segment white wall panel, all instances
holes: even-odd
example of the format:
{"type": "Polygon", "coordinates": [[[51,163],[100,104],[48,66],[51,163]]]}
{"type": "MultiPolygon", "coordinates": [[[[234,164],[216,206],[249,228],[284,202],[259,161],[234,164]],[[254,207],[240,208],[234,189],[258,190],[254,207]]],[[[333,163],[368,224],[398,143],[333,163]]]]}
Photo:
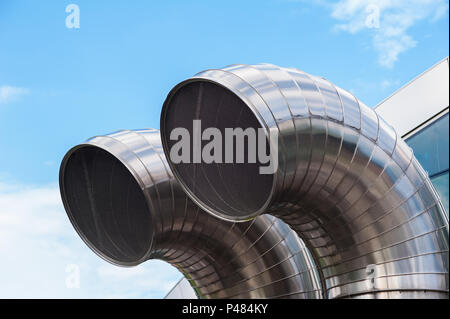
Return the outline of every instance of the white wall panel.
{"type": "Polygon", "coordinates": [[[415,79],[407,84],[375,107],[377,113],[396,129],[398,133],[402,136],[440,112],[444,109],[449,106],[449,66],[448,57],[420,75],[415,79]]]}

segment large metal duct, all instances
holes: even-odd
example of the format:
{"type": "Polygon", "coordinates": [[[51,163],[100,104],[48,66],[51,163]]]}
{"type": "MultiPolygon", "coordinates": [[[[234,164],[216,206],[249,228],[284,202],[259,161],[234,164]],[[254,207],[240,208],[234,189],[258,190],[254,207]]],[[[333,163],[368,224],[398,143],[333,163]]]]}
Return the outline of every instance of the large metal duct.
{"type": "Polygon", "coordinates": [[[448,298],[448,220],[436,191],[411,150],[389,125],[373,110],[361,103],[350,93],[321,78],[293,69],[263,64],[259,65],[234,65],[221,69],[204,71],[172,88],[164,104],[161,117],[161,131],[164,150],[167,155],[177,142],[169,137],[174,128],[185,128],[194,136],[193,120],[201,120],[201,128],[216,127],[225,135],[225,128],[263,128],[269,145],[269,137],[278,132],[278,153],[271,155],[278,158],[279,166],[274,174],[259,174],[260,163],[239,163],[169,162],[175,176],[189,196],[207,212],[226,220],[245,221],[267,212],[282,219],[305,241],[315,259],[327,298],[448,298]]]}
{"type": "Polygon", "coordinates": [[[271,216],[262,216],[246,223],[231,223],[216,218],[200,210],[183,192],[173,177],[162,150],[159,130],[137,130],[133,131],[121,131],[108,135],[95,137],[69,151],[63,159],[60,171],[60,189],[66,211],[75,229],[88,246],[102,258],[116,265],[133,266],[150,259],[159,259],[169,262],[184,274],[200,298],[321,298],[320,282],[311,256],[301,240],[283,221],[271,216]]]}

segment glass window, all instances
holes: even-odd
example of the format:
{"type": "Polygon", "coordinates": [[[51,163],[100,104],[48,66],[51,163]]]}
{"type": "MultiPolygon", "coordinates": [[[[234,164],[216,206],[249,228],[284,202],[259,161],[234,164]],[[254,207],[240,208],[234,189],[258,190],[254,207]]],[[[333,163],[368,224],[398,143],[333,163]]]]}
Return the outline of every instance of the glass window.
{"type": "Polygon", "coordinates": [[[432,178],[431,179],[431,180],[437,191],[438,192],[441,199],[445,208],[448,217],[449,207],[449,173],[447,170],[447,172],[436,176],[432,178]]]}
{"type": "Polygon", "coordinates": [[[416,157],[423,167],[428,173],[432,182],[440,196],[446,210],[447,216],[449,211],[449,114],[447,114],[405,140],[408,145],[412,148],[416,157]]]}
{"type": "Polygon", "coordinates": [[[406,142],[414,151],[416,157],[424,168],[428,173],[430,177],[448,170],[449,168],[449,114],[447,114],[431,124],[407,139],[406,142]]]}

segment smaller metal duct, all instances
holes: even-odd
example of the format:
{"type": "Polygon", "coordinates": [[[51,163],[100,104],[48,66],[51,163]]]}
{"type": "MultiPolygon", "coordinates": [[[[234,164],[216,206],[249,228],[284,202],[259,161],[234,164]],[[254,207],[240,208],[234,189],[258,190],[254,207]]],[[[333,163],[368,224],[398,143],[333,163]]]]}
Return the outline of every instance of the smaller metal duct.
{"type": "MultiPolygon", "coordinates": [[[[279,151],[271,156],[280,164],[274,174],[260,174],[261,163],[207,163],[203,161],[169,162],[175,176],[189,196],[206,211],[225,220],[244,221],[268,213],[283,219],[306,242],[318,266],[326,298],[448,298],[448,219],[438,196],[427,175],[413,155],[412,151],[388,124],[371,109],[359,101],[350,93],[322,78],[307,74],[297,69],[261,64],[257,65],[233,65],[220,69],[204,71],[181,83],[171,90],[164,104],[161,116],[161,131],[165,155],[178,142],[169,136],[176,129],[188,130],[190,136],[195,136],[193,120],[200,120],[203,129],[217,128],[224,137],[227,129],[262,129],[267,137],[277,132],[279,151]]],[[[209,141],[202,141],[202,147],[209,141]]]]}
{"type": "Polygon", "coordinates": [[[69,151],[62,161],[60,172],[60,189],[65,209],[75,229],[87,245],[102,258],[111,263],[122,266],[135,266],[149,259],[160,259],[168,262],[181,271],[201,298],[321,298],[320,282],[311,256],[301,240],[283,221],[271,216],[262,216],[245,223],[233,223],[220,220],[201,210],[187,197],[173,177],[162,150],[159,131],[147,129],[131,131],[121,131],[108,135],[95,137],[69,151]]]}

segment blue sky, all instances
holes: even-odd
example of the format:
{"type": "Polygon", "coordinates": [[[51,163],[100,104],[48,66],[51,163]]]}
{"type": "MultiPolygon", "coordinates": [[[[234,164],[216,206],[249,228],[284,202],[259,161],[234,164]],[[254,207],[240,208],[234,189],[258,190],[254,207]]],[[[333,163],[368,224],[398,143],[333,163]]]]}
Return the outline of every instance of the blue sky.
{"type": "Polygon", "coordinates": [[[159,129],[159,112],[166,95],[175,84],[202,70],[237,63],[268,63],[296,67],[313,74],[324,76],[336,84],[351,91],[369,106],[374,106],[407,82],[448,55],[449,20],[448,1],[434,0],[327,1],[323,0],[193,1],[103,1],[96,0],[44,1],[1,0],[0,5],[0,252],[2,259],[0,270],[0,297],[162,297],[180,276],[175,269],[156,260],[132,269],[117,268],[102,261],[87,249],[69,225],[60,202],[57,184],[59,163],[68,149],[92,136],[122,129],[151,127],[159,129]],[[81,283],[79,289],[68,289],[65,284],[67,265],[74,263],[80,265],[81,283]],[[80,9],[80,29],[66,29],[66,5],[76,3],[80,9]],[[378,12],[379,20],[373,20],[378,12]]]}

